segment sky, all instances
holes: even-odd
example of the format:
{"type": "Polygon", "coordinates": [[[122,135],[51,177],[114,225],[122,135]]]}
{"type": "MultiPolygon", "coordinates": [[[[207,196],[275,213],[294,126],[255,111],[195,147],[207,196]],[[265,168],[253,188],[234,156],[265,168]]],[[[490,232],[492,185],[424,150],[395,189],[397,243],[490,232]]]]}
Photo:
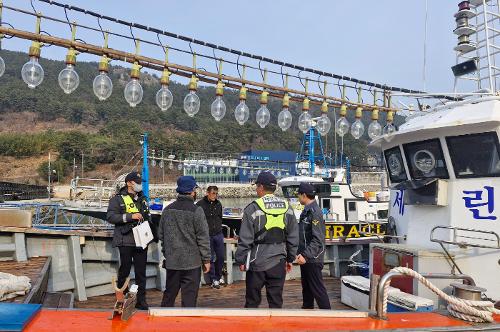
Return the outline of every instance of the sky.
{"type": "MultiPolygon", "coordinates": [[[[272,1],[252,0],[229,1],[177,0],[161,1],[103,0],[59,0],[59,1],[125,20],[135,22],[251,53],[325,71],[389,85],[422,90],[425,86],[428,92],[451,92],[453,88],[453,77],[450,67],[456,63],[453,48],[456,44],[456,37],[453,33],[455,23],[453,15],[457,10],[458,1],[428,0],[426,85],[423,80],[425,14],[426,0],[381,0],[377,1],[361,0],[276,0],[272,1]]],[[[4,9],[3,20],[20,29],[33,31],[35,23],[34,18],[22,16],[4,9]]],[[[64,19],[64,9],[33,0],[36,9],[46,15],[64,19]]],[[[42,28],[53,35],[70,38],[69,27],[43,21],[42,28]]],[[[17,39],[3,40],[2,46],[6,49],[27,51],[31,42],[17,39]]],[[[53,46],[42,49],[42,57],[63,60],[66,50],[53,46]]],[[[111,37],[109,46],[121,50],[133,52],[133,45],[131,41],[111,37]]],[[[97,27],[97,20],[68,10],[69,20],[97,27]]],[[[78,31],[78,37],[89,43],[102,44],[101,34],[78,31]]],[[[162,50],[157,47],[142,46],[140,53],[162,59],[162,50]]],[[[30,0],[4,0],[4,4],[31,10],[30,0]]],[[[170,61],[186,65],[191,65],[191,59],[171,51],[170,61]]],[[[109,22],[102,21],[103,28],[129,35],[129,30],[109,22]]],[[[213,61],[200,60],[198,65],[212,71],[216,70],[213,61]]],[[[135,30],[135,36],[156,40],[156,35],[135,30]]],[[[165,37],[162,42],[185,48],[186,44],[165,37]]],[[[96,56],[80,55],[78,61],[99,61],[96,56]]],[[[270,77],[271,83],[281,83],[281,77],[270,77]]],[[[209,51],[193,44],[193,49],[198,52],[209,51]]],[[[258,79],[259,73],[250,73],[248,78],[258,79]]],[[[226,68],[229,74],[233,74],[235,68],[226,68]]],[[[227,56],[217,51],[216,56],[227,56]]],[[[235,56],[227,55],[233,61],[235,56]]],[[[257,62],[248,60],[251,65],[257,62]]]]}

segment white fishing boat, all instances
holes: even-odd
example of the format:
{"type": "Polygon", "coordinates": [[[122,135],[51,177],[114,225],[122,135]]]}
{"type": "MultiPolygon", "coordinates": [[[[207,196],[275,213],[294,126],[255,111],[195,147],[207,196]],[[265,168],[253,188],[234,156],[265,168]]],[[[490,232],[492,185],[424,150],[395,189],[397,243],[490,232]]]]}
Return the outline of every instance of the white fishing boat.
{"type": "Polygon", "coordinates": [[[322,210],[326,225],[326,237],[328,241],[353,243],[358,242],[366,242],[370,240],[379,242],[383,239],[387,229],[388,202],[389,196],[387,191],[374,192],[361,196],[354,194],[350,185],[346,180],[346,170],[342,167],[329,170],[330,177],[324,179],[320,177],[302,176],[287,177],[279,180],[278,184],[282,190],[284,196],[290,203],[297,217],[299,217],[303,207],[298,200],[297,195],[299,184],[305,182],[312,184],[316,189],[316,193],[318,204],[322,210]]]}
{"type": "MultiPolygon", "coordinates": [[[[500,215],[495,201],[500,185],[500,154],[498,134],[500,130],[500,97],[486,95],[438,106],[402,125],[398,132],[378,139],[373,144],[381,147],[385,156],[391,187],[389,219],[394,221],[400,241],[388,247],[387,251],[409,251],[409,247],[443,251],[443,256],[438,269],[442,272],[466,274],[471,276],[477,284],[486,288],[485,294],[496,301],[500,300],[500,215]]],[[[437,272],[435,269],[423,272],[437,272]]]]}

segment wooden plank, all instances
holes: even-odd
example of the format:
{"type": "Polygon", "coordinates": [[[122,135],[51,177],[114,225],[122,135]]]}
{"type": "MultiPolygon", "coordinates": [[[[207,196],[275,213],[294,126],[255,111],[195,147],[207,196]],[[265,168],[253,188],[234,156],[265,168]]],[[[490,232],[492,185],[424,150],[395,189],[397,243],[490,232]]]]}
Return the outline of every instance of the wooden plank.
{"type": "Polygon", "coordinates": [[[59,307],[57,308],[73,308],[74,306],[74,294],[72,293],[62,293],[61,297],[60,298],[59,307]]]}
{"type": "Polygon", "coordinates": [[[8,226],[4,226],[0,225],[0,232],[4,232],[21,233],[25,233],[27,229],[27,228],[14,227],[8,226]]]}
{"type": "Polygon", "coordinates": [[[24,301],[24,303],[41,303],[43,299],[43,296],[47,289],[48,280],[49,276],[49,272],[51,261],[51,256],[47,257],[47,258],[43,267],[39,274],[39,277],[36,282],[32,284],[32,288],[28,295],[24,301]]]}
{"type": "MultiPolygon", "coordinates": [[[[232,284],[218,289],[214,289],[207,285],[200,287],[197,306],[207,308],[243,308],[245,301],[245,281],[237,281],[232,284]]],[[[283,293],[283,308],[288,309],[298,309],[302,307],[302,286],[300,280],[286,280],[283,293]]],[[[353,309],[340,302],[340,280],[335,278],[325,277],[324,282],[330,301],[332,309],[337,310],[348,310],[353,309]]],[[[114,294],[105,295],[87,298],[89,300],[82,302],[75,301],[75,307],[85,309],[111,309],[116,299],[114,294]]],[[[146,292],[147,301],[151,307],[159,307],[164,293],[155,289],[148,289],[146,292]]],[[[264,308],[268,307],[264,288],[262,291],[262,302],[260,307],[264,308]]],[[[176,308],[181,305],[181,294],[179,293],[176,299],[176,308]]]]}
{"type": "Polygon", "coordinates": [[[55,230],[47,229],[30,228],[26,230],[26,233],[35,234],[59,235],[71,236],[75,235],[82,236],[104,237],[108,238],[113,236],[113,231],[98,231],[76,230],[67,230],[53,229],[55,230]]]}
{"type": "Polygon", "coordinates": [[[59,306],[60,299],[61,295],[60,294],[62,293],[45,293],[44,296],[42,304],[44,308],[58,308],[59,306]]]}
{"type": "Polygon", "coordinates": [[[61,230],[55,229],[53,230],[49,229],[27,228],[0,226],[0,232],[9,233],[23,233],[32,234],[55,235],[63,235],[68,236],[75,235],[84,236],[103,237],[107,238],[113,236],[113,231],[99,231],[77,230],[61,230]]]}
{"type": "Polygon", "coordinates": [[[368,313],[366,312],[351,310],[326,310],[318,309],[314,310],[290,309],[222,309],[200,308],[149,308],[149,315],[161,317],[298,317],[349,318],[363,318],[368,317],[368,313]]]}
{"type": "Polygon", "coordinates": [[[74,295],[71,293],[45,293],[43,301],[43,307],[46,308],[52,308],[56,309],[63,308],[73,308],[74,300],[74,295]]]}
{"type": "Polygon", "coordinates": [[[2,226],[6,226],[24,228],[28,228],[32,226],[32,213],[29,211],[17,209],[0,209],[0,223],[2,226]]]}

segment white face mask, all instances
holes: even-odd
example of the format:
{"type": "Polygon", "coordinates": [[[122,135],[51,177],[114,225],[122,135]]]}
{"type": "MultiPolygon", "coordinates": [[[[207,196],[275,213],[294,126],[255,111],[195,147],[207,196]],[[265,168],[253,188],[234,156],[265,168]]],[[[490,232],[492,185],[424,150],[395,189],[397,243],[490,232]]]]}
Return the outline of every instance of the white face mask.
{"type": "Polygon", "coordinates": [[[138,184],[134,182],[133,187],[134,192],[138,193],[142,191],[142,184],[138,184]]]}

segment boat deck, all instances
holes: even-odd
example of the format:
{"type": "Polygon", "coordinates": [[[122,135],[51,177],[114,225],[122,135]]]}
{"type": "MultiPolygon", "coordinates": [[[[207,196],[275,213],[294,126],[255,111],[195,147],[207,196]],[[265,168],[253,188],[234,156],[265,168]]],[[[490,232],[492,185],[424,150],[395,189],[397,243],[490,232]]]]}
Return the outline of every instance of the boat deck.
{"type": "MultiPolygon", "coordinates": [[[[239,281],[232,284],[218,289],[213,289],[209,286],[203,286],[200,290],[198,300],[198,306],[208,308],[243,308],[245,296],[245,281],[239,281]]],[[[284,295],[284,308],[291,309],[296,309],[301,308],[302,302],[301,284],[299,280],[290,280],[285,282],[284,295]]],[[[81,302],[75,302],[75,308],[92,309],[109,309],[113,307],[115,300],[114,294],[97,296],[81,302]]],[[[332,307],[332,309],[342,310],[353,309],[340,302],[340,279],[327,277],[325,280],[325,285],[327,289],[332,307]]],[[[155,307],[160,305],[162,297],[162,292],[155,289],[147,290],[147,300],[149,305],[155,307]]],[[[265,296],[265,291],[263,290],[263,297],[261,307],[267,307],[267,302],[265,296]]],[[[176,302],[176,306],[180,306],[180,293],[176,302]]]]}
{"type": "MultiPolygon", "coordinates": [[[[271,316],[257,317],[243,311],[243,316],[226,316],[222,315],[209,316],[181,317],[170,311],[171,316],[151,316],[145,311],[136,312],[129,321],[123,322],[118,317],[109,321],[115,295],[106,295],[91,298],[83,302],[75,302],[76,309],[43,309],[35,314],[24,330],[53,332],[55,327],[62,331],[86,331],[90,326],[94,332],[105,331],[162,331],[167,329],[171,332],[191,330],[192,331],[236,331],[240,332],[251,331],[340,331],[436,331],[466,331],[477,330],[500,331],[500,315],[495,315],[495,324],[470,324],[439,313],[396,313],[388,314],[388,320],[380,320],[369,317],[295,317],[283,317],[271,316]]],[[[245,283],[241,281],[217,290],[204,285],[200,290],[198,305],[203,308],[242,308],[244,303],[245,283]]],[[[42,281],[41,272],[51,263],[48,257],[35,257],[26,262],[0,261],[0,270],[18,275],[28,275],[36,286],[42,281]]],[[[300,280],[291,280],[286,282],[284,292],[284,309],[300,309],[302,298],[300,280]]],[[[349,308],[340,302],[340,279],[327,277],[325,281],[333,309],[342,315],[349,315],[349,308]]],[[[162,294],[159,290],[147,290],[148,303],[153,307],[159,306],[162,294]]],[[[17,297],[14,301],[18,303],[26,302],[29,296],[17,297]]],[[[268,307],[264,293],[262,308],[268,307]]],[[[177,306],[181,300],[179,295],[177,306]]]]}
{"type": "MultiPolygon", "coordinates": [[[[93,332],[106,331],[132,331],[136,332],[145,331],[151,332],[168,330],[169,332],[184,331],[202,331],[206,332],[235,331],[241,332],[252,331],[284,331],[288,332],[299,331],[402,331],[463,331],[480,330],[481,324],[474,325],[436,313],[396,313],[388,315],[388,320],[380,320],[369,317],[363,318],[345,318],[291,317],[186,317],[162,317],[150,316],[145,312],[136,313],[125,323],[117,317],[109,321],[110,311],[62,310],[52,310],[44,309],[36,315],[24,331],[53,332],[56,327],[61,331],[88,331],[90,327],[93,332]]],[[[489,324],[489,331],[498,331],[500,327],[500,315],[496,315],[496,322],[493,326],[489,324]]],[[[482,327],[487,327],[483,323],[482,327]]]]}

